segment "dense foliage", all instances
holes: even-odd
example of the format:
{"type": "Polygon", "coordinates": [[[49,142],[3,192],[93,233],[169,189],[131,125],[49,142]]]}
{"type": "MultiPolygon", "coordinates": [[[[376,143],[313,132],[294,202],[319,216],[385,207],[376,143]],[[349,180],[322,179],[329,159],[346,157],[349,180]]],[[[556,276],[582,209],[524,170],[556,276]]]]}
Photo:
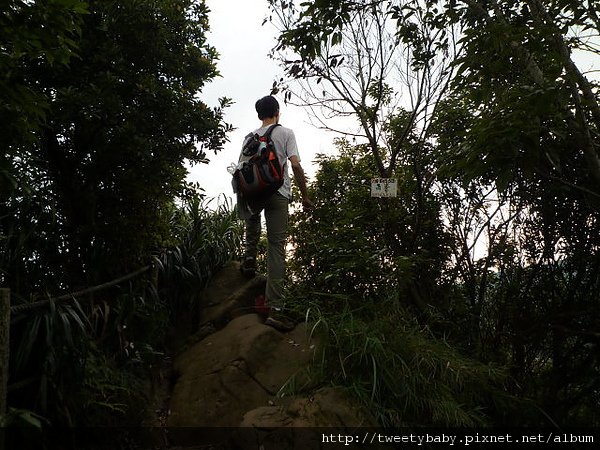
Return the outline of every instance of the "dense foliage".
{"type": "MultiPolygon", "coordinates": [[[[359,362],[375,358],[378,374],[398,373],[396,358],[406,361],[406,342],[394,340],[392,331],[381,331],[388,317],[395,317],[398,324],[416,321],[432,334],[428,338],[445,341],[457,352],[449,361],[461,354],[470,360],[505,368],[504,388],[519,406],[516,411],[493,392],[497,379],[490,377],[471,392],[488,392],[461,404],[478,404],[484,421],[495,424],[598,425],[597,405],[600,398],[600,356],[597,311],[600,306],[599,183],[600,116],[598,83],[576,65],[573,52],[584,50],[598,63],[599,8],[596,2],[540,1],[386,1],[325,1],[293,5],[287,2],[270,1],[282,31],[276,48],[290,77],[299,79],[298,92],[321,92],[315,71],[341,73],[371,50],[376,56],[384,53],[362,46],[358,55],[343,41],[363,38],[349,33],[351,21],[361,21],[361,13],[397,22],[397,37],[407,49],[407,79],[418,79],[425,67],[434,72],[441,58],[452,58],[450,83],[433,102],[431,120],[414,122],[415,112],[403,110],[408,100],[389,112],[386,96],[400,89],[397,83],[384,84],[385,90],[364,89],[361,98],[370,98],[368,107],[382,107],[372,118],[384,135],[377,145],[388,146],[399,135],[399,152],[376,150],[368,135],[373,123],[364,124],[365,107],[349,108],[367,145],[345,146],[337,157],[322,159],[312,192],[320,206],[312,221],[301,213],[295,217],[295,254],[301,262],[294,273],[304,297],[320,310],[320,322],[337,323],[329,335],[348,338],[352,352],[334,343],[329,363],[335,366],[360,353],[359,362]],[[399,198],[380,201],[368,197],[367,181],[379,171],[377,153],[398,159],[399,198]],[[385,359],[367,351],[373,342],[387,342],[385,359]],[[320,33],[306,33],[309,27],[319,28],[320,33]],[[422,217],[421,227],[415,227],[415,217],[422,217]]],[[[390,411],[386,400],[397,388],[389,388],[385,395],[371,395],[372,406],[386,412],[382,419],[440,424],[440,404],[424,416],[406,405],[390,411]]],[[[334,381],[356,388],[359,374],[334,381]]],[[[370,76],[371,65],[364,64],[356,79],[370,76]]],[[[337,97],[355,107],[342,91],[337,97]]],[[[386,385],[386,376],[381,374],[377,386],[386,385]]],[[[335,86],[349,86],[332,77],[335,86]]]]}
{"type": "Polygon", "coordinates": [[[154,256],[187,252],[181,261],[163,260],[164,275],[145,275],[78,299],[12,315],[9,405],[33,411],[57,424],[79,425],[136,422],[135,411],[141,411],[141,381],[162,347],[165,331],[180,306],[173,304],[176,292],[165,293],[161,286],[179,271],[188,284],[200,289],[215,268],[231,257],[237,244],[234,219],[229,209],[208,214],[196,186],[186,184],[186,163],[206,163],[207,152],[220,150],[231,127],[222,121],[227,99],[213,109],[197,98],[203,85],[216,76],[216,50],[207,43],[208,11],[204,1],[149,1],[123,2],[108,0],[89,2],[70,0],[31,1],[11,0],[0,5],[0,117],[2,121],[0,164],[0,282],[11,289],[12,305],[19,305],[105,283],[152,263],[154,256]]]}
{"type": "Polygon", "coordinates": [[[1,187],[8,188],[12,179],[8,164],[10,160],[4,158],[18,151],[19,146],[34,139],[33,134],[43,122],[48,111],[49,99],[43,88],[29,72],[34,66],[39,73],[48,72],[68,64],[77,48],[77,41],[81,32],[82,16],[88,11],[86,2],[75,0],[51,0],[44,2],[28,2],[21,0],[7,0],[0,5],[0,72],[3,76],[0,80],[0,118],[3,126],[0,141],[3,150],[0,171],[1,187]]]}
{"type": "Polygon", "coordinates": [[[493,423],[491,416],[505,414],[524,405],[505,392],[509,384],[506,371],[496,364],[488,366],[461,354],[450,346],[446,338],[432,334],[431,327],[439,326],[439,313],[447,309],[449,285],[444,281],[445,263],[449,257],[449,236],[443,228],[440,199],[430,191],[419,202],[412,167],[398,167],[399,197],[376,199],[370,197],[370,179],[376,176],[376,166],[366,146],[353,146],[344,141],[338,141],[338,157],[319,157],[319,169],[310,191],[316,202],[315,210],[309,214],[299,211],[294,214],[291,235],[294,248],[291,266],[294,283],[292,309],[307,310],[315,332],[320,332],[327,342],[324,375],[320,380],[347,386],[364,402],[382,425],[405,426],[424,424],[439,426],[475,426],[493,423]],[[481,404],[499,404],[483,410],[481,404]]]}
{"type": "MultiPolygon", "coordinates": [[[[215,150],[224,142],[227,127],[221,123],[221,109],[212,110],[197,99],[196,94],[206,81],[215,76],[215,50],[206,43],[207,11],[203,3],[139,2],[124,4],[103,0],[89,5],[89,14],[82,16],[81,36],[77,43],[77,55],[71,57],[69,65],[39,66],[37,59],[24,61],[19,68],[24,82],[34,86],[47,104],[46,119],[33,131],[30,144],[9,143],[8,166],[15,190],[2,206],[3,253],[2,277],[17,299],[77,286],[93,285],[124,273],[135,264],[147,263],[150,250],[168,241],[167,222],[161,210],[183,191],[186,172],[183,161],[202,162],[208,149],[215,150]]],[[[21,15],[35,6],[20,5],[21,15]]]]}
{"type": "Polygon", "coordinates": [[[296,214],[291,237],[295,250],[292,265],[297,268],[298,281],[344,295],[353,295],[358,291],[365,300],[399,292],[405,306],[413,305],[418,312],[424,307],[423,298],[437,297],[433,292],[440,285],[442,268],[448,252],[447,239],[442,225],[439,200],[430,192],[419,198],[415,187],[417,183],[410,166],[399,167],[397,173],[400,179],[399,197],[375,200],[370,197],[371,179],[377,176],[374,161],[366,146],[353,146],[345,141],[338,141],[339,156],[318,158],[320,169],[311,187],[317,206],[310,215],[300,212],[296,214]]]}

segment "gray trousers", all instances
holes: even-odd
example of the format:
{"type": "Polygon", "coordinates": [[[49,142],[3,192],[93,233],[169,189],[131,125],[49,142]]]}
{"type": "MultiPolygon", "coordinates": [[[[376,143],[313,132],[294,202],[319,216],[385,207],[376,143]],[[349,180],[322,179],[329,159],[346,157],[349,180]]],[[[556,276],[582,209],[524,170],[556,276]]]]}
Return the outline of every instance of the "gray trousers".
{"type": "Polygon", "coordinates": [[[261,211],[264,210],[266,222],[268,247],[267,252],[267,282],[265,294],[269,307],[283,308],[283,283],[285,276],[285,248],[288,226],[288,210],[289,202],[288,198],[277,192],[266,201],[257,206],[258,211],[245,221],[246,227],[246,244],[245,257],[256,257],[258,244],[261,232],[261,211]]]}

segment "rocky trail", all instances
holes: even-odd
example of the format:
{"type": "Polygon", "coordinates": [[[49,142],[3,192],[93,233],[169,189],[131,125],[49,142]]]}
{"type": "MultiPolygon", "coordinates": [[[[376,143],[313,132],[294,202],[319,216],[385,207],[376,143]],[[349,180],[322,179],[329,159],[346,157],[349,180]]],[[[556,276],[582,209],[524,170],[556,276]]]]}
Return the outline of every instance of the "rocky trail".
{"type": "Polygon", "coordinates": [[[199,313],[197,330],[187,339],[165,370],[167,382],[163,383],[154,425],[161,428],[164,447],[172,450],[213,449],[240,449],[333,448],[316,442],[298,443],[298,437],[314,439],[314,435],[297,431],[317,427],[333,427],[345,429],[368,425],[372,423],[358,406],[354,405],[342,391],[331,387],[314,390],[308,395],[293,395],[310,381],[308,369],[314,360],[321,357],[318,341],[311,337],[305,323],[300,323],[291,332],[283,333],[263,324],[263,318],[254,312],[254,300],[259,293],[263,292],[266,280],[261,275],[249,280],[240,275],[238,263],[231,263],[215,276],[203,294],[202,304],[206,306],[199,313]]]}

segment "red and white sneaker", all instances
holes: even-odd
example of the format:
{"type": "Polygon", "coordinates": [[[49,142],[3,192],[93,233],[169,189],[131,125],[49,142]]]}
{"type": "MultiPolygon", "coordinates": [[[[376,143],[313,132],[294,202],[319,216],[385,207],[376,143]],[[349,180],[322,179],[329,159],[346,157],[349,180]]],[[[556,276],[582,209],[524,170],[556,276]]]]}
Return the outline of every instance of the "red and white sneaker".
{"type": "Polygon", "coordinates": [[[267,304],[265,296],[262,293],[255,298],[255,309],[256,313],[265,318],[269,316],[270,310],[269,306],[267,304]]]}

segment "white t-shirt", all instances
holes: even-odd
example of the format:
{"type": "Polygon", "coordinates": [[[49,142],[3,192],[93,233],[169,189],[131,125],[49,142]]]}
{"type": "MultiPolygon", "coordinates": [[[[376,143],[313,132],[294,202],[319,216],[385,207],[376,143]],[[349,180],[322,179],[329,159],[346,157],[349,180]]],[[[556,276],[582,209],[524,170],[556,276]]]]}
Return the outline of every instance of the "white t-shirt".
{"type": "MultiPolygon", "coordinates": [[[[289,199],[291,198],[291,186],[289,174],[289,167],[290,165],[288,161],[291,156],[297,156],[300,161],[295,135],[292,129],[281,126],[276,126],[271,133],[271,140],[272,140],[279,159],[280,163],[284,169],[284,182],[282,186],[278,191],[280,193],[284,196],[289,199]]],[[[264,135],[268,129],[270,125],[268,126],[259,128],[252,132],[260,136],[264,135]]]]}

